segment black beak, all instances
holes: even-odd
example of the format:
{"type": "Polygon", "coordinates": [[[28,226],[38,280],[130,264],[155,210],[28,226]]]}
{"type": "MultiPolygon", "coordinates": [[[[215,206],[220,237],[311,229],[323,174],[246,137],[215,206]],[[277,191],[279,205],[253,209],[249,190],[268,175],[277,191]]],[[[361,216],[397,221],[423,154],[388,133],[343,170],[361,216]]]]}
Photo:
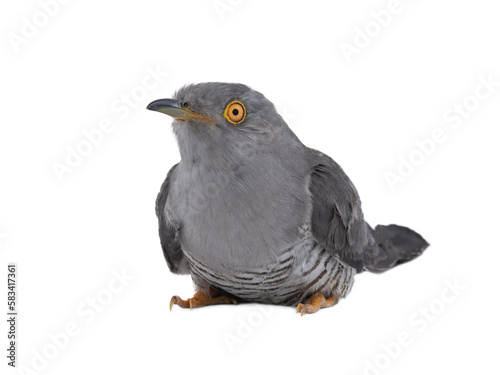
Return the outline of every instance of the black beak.
{"type": "Polygon", "coordinates": [[[180,101],[173,99],[159,99],[150,103],[147,107],[148,110],[163,112],[162,110],[167,109],[172,109],[170,110],[177,109],[181,109],[181,105],[180,101]]]}
{"type": "Polygon", "coordinates": [[[163,113],[173,117],[174,118],[180,120],[185,120],[189,121],[195,119],[199,119],[204,120],[210,122],[215,122],[207,117],[201,115],[194,112],[188,107],[182,106],[180,101],[175,99],[160,99],[152,102],[147,106],[147,109],[163,113]]]}

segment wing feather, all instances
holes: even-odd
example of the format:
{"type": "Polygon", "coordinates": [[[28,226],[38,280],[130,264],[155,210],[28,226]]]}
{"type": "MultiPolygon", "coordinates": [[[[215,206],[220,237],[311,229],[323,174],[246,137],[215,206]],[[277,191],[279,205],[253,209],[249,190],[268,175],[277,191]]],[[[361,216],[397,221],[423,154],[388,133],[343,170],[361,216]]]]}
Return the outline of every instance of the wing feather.
{"type": "Polygon", "coordinates": [[[158,218],[160,240],[164,255],[171,272],[179,274],[189,274],[190,272],[189,265],[183,253],[179,239],[180,225],[176,223],[172,216],[167,214],[168,210],[167,203],[168,196],[172,182],[175,180],[177,164],[171,168],[171,169],[162,185],[156,200],[156,214],[158,218]]]}
{"type": "Polygon", "coordinates": [[[338,164],[332,158],[312,149],[314,162],[310,173],[309,188],[313,205],[311,220],[311,227],[313,235],[319,244],[341,260],[353,267],[360,273],[363,269],[365,262],[369,262],[369,254],[363,250],[367,241],[366,224],[364,220],[359,196],[354,186],[338,164]]]}

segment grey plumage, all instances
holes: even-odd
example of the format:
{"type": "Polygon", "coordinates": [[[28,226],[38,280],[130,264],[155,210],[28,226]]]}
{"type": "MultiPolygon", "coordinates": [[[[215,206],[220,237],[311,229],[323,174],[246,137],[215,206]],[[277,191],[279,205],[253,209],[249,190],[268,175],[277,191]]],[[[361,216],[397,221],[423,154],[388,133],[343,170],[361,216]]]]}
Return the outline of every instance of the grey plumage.
{"type": "Polygon", "coordinates": [[[412,259],[421,254],[428,245],[424,239],[410,229],[394,225],[371,228],[364,220],[359,197],[355,187],[338,164],[329,157],[302,144],[275,109],[274,105],[261,94],[244,85],[224,83],[205,83],[183,87],[171,99],[152,102],[147,108],[174,116],[173,128],[181,154],[181,161],[170,170],[158,196],[156,205],[161,243],[170,271],[181,274],[191,274],[198,289],[204,292],[213,287],[220,294],[230,295],[241,300],[280,304],[296,304],[319,292],[326,296],[345,297],[351,289],[355,274],[363,271],[382,272],[412,259]],[[233,123],[228,108],[236,104],[236,118],[242,117],[241,123],[233,123]]]}

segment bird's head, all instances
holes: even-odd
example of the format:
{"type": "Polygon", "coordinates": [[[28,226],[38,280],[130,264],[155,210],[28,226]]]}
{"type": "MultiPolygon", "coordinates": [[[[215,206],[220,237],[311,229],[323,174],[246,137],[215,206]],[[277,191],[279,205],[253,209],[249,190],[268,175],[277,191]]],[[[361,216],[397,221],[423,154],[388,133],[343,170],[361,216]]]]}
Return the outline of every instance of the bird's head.
{"type": "Polygon", "coordinates": [[[245,156],[246,152],[256,152],[260,148],[265,149],[272,143],[274,147],[278,147],[277,138],[282,138],[286,134],[294,136],[282,118],[277,112],[273,104],[260,93],[242,84],[209,82],[211,83],[192,84],[183,87],[175,93],[172,99],[161,99],[153,101],[148,105],[147,109],[164,113],[174,118],[173,129],[178,141],[181,157],[194,160],[223,158],[233,155],[245,156]]]}

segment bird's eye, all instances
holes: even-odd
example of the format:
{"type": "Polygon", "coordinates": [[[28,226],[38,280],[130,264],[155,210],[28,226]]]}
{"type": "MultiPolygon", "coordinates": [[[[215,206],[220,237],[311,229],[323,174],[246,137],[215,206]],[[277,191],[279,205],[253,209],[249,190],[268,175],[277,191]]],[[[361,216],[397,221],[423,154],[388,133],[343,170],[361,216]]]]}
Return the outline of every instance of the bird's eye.
{"type": "Polygon", "coordinates": [[[243,122],[246,116],[246,110],[244,106],[241,102],[237,101],[231,101],[226,107],[224,111],[224,116],[230,123],[235,124],[239,124],[243,122]]]}
{"type": "Polygon", "coordinates": [[[181,102],[181,107],[183,108],[187,108],[191,105],[187,102],[181,102]]]}

